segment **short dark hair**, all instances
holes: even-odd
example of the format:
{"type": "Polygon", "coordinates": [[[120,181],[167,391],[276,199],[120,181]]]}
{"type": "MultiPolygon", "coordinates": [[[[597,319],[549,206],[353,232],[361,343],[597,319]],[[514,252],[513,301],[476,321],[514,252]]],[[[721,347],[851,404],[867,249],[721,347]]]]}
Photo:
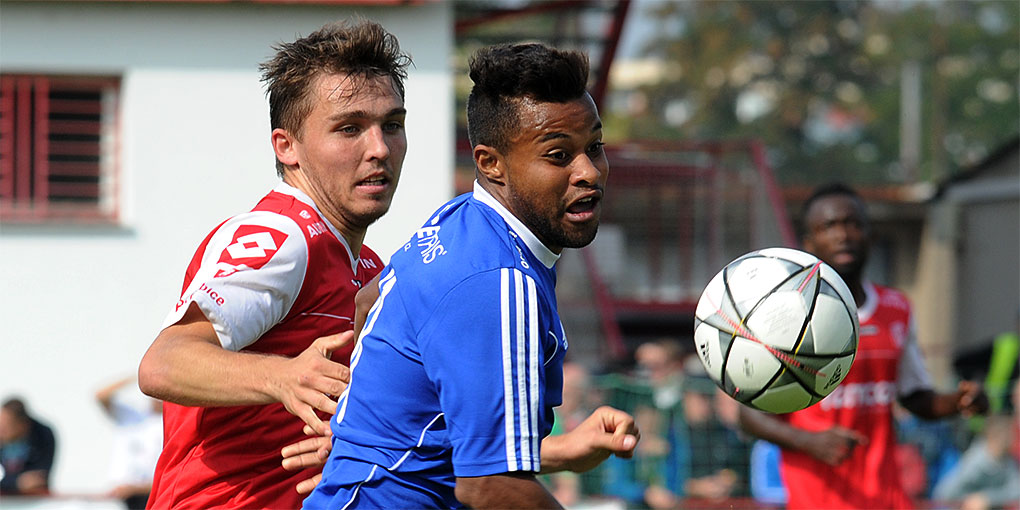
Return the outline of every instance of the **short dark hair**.
{"type": "Polygon", "coordinates": [[[582,97],[586,92],[589,69],[588,56],[578,51],[560,50],[538,43],[496,45],[480,49],[472,57],[469,64],[470,76],[474,84],[467,102],[467,113],[469,142],[473,146],[480,144],[488,145],[502,151],[506,150],[509,138],[519,129],[519,119],[518,108],[520,99],[527,98],[537,101],[562,103],[582,97]]]}
{"type": "Polygon", "coordinates": [[[839,182],[832,182],[817,187],[801,206],[799,226],[801,230],[800,234],[801,240],[810,234],[807,222],[807,215],[815,203],[822,199],[834,196],[846,196],[856,201],[864,214],[864,221],[868,220],[867,213],[867,209],[864,201],[857,191],[845,183],[839,182]]]}
{"type": "MultiPolygon", "coordinates": [[[[346,73],[351,75],[376,76],[389,76],[402,100],[405,92],[403,83],[407,76],[406,67],[412,63],[408,55],[401,52],[398,40],[377,23],[362,20],[353,25],[345,22],[330,23],[309,35],[290,43],[282,43],[273,47],[276,52],[275,57],[259,65],[269,98],[271,129],[282,128],[298,137],[304,119],[313,107],[309,95],[313,82],[322,73],[346,73]]],[[[282,176],[283,166],[278,160],[277,169],[282,176]]]]}
{"type": "Polygon", "coordinates": [[[5,400],[0,408],[8,412],[19,421],[24,422],[29,421],[29,416],[24,402],[18,398],[10,398],[5,400]]]}

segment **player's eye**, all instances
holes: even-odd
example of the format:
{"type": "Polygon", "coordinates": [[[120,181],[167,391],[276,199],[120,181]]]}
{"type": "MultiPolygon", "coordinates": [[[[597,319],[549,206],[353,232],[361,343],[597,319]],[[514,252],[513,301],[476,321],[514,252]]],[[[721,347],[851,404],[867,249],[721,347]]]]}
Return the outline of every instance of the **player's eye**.
{"type": "Polygon", "coordinates": [[[398,132],[404,128],[404,123],[401,121],[389,121],[383,124],[383,130],[388,133],[393,133],[398,132]]]}
{"type": "Polygon", "coordinates": [[[596,141],[588,147],[587,152],[592,155],[597,155],[601,153],[604,149],[605,143],[600,141],[596,141]]]}
{"type": "Polygon", "coordinates": [[[338,127],[336,131],[342,133],[351,135],[352,134],[356,134],[360,132],[360,127],[353,125],[345,125],[338,127]]]}
{"type": "Polygon", "coordinates": [[[568,153],[561,150],[557,150],[547,153],[545,157],[551,160],[557,164],[565,164],[570,161],[570,157],[568,153]]]}

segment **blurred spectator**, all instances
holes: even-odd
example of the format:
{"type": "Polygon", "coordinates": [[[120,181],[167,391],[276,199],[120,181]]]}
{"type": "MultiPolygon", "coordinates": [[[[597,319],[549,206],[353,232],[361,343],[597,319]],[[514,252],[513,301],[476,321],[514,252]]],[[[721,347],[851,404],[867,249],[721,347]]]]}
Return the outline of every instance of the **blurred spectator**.
{"type": "MultiPolygon", "coordinates": [[[[563,369],[562,405],[554,408],[555,419],[551,434],[562,434],[572,430],[585,419],[601,404],[597,391],[591,383],[591,374],[584,365],[574,362],[564,362],[563,369]]],[[[546,480],[550,486],[550,491],[566,508],[586,503],[587,498],[602,493],[598,478],[601,466],[585,473],[561,472],[548,475],[546,480]]]]}
{"type": "Polygon", "coordinates": [[[786,504],[787,496],[780,469],[780,461],[781,449],[776,445],[764,440],[756,440],[752,447],[750,455],[750,491],[755,501],[767,505],[781,506],[786,504]]]}
{"type": "Polygon", "coordinates": [[[684,350],[679,342],[671,338],[665,338],[645,343],[636,348],[635,354],[638,376],[647,380],[653,391],[654,406],[660,410],[672,408],[678,404],[682,396],[682,387],[684,375],[683,368],[683,358],[684,350]]]}
{"type": "Polygon", "coordinates": [[[686,458],[683,450],[677,452],[666,436],[662,427],[664,421],[658,410],[651,406],[639,405],[634,409],[633,414],[641,436],[632,459],[609,458],[605,464],[604,490],[606,494],[623,500],[628,508],[648,508],[660,510],[676,508],[681,500],[683,477],[676,474],[686,472],[686,458]]]}
{"type": "Polygon", "coordinates": [[[690,475],[684,484],[687,497],[702,498],[716,501],[744,495],[742,487],[746,486],[746,475],[748,463],[747,448],[734,430],[726,427],[717,416],[713,401],[718,388],[708,377],[691,377],[686,380],[683,401],[684,415],[690,440],[690,475]]]}
{"type": "Polygon", "coordinates": [[[5,401],[0,408],[0,467],[0,495],[33,495],[49,493],[49,478],[55,455],[55,437],[50,427],[40,422],[28,414],[25,404],[19,398],[12,398],[5,401]]]}
{"type": "MultiPolygon", "coordinates": [[[[603,466],[604,493],[623,500],[631,507],[662,509],[676,507],[683,494],[684,484],[689,472],[689,446],[681,401],[683,396],[684,373],[683,368],[683,348],[676,339],[663,338],[642,344],[635,351],[635,385],[614,385],[610,404],[632,412],[641,433],[641,438],[632,460],[610,458],[603,466]]],[[[606,380],[612,385],[616,378],[610,378],[606,380]]]]}
{"type": "Polygon", "coordinates": [[[727,468],[733,471],[737,476],[738,481],[730,497],[746,497],[750,495],[750,451],[752,443],[752,439],[745,435],[739,426],[739,413],[740,403],[728,395],[720,388],[715,386],[714,406],[715,414],[718,420],[725,429],[727,450],[726,462],[727,468]]]}
{"type": "Polygon", "coordinates": [[[144,395],[138,388],[132,376],[115,382],[96,392],[96,398],[115,425],[112,450],[110,479],[113,486],[109,496],[122,500],[128,509],[145,509],[151,489],[155,467],[162,449],[162,402],[144,395]]]}
{"type": "MultiPolygon", "coordinates": [[[[959,445],[963,445],[965,440],[958,437],[956,422],[948,420],[922,420],[899,405],[894,405],[894,414],[897,438],[899,444],[914,447],[923,460],[924,472],[924,487],[917,496],[930,499],[932,489],[949,471],[955,467],[960,457],[959,445]]],[[[913,455],[909,452],[897,454],[908,456],[913,455]]]]}
{"type": "Polygon", "coordinates": [[[1011,454],[1010,448],[1016,438],[1018,424],[1016,419],[1000,415],[987,418],[983,436],[977,440],[965,451],[958,464],[935,488],[933,495],[936,500],[960,501],[962,510],[983,510],[991,508],[1000,508],[1010,504],[1015,506],[1020,498],[1020,469],[1017,458],[1011,454]]]}

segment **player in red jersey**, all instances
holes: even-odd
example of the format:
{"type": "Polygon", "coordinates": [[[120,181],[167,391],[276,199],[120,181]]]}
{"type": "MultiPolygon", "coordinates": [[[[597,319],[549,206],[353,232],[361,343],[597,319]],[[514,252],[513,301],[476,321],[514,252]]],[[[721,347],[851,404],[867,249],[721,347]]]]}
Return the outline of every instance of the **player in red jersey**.
{"type": "Polygon", "coordinates": [[[744,431],[779,445],[782,449],[782,476],[789,495],[788,509],[880,509],[909,508],[913,506],[900,484],[900,473],[894,458],[896,439],[893,420],[893,407],[896,400],[909,411],[925,419],[984,412],[987,408],[987,399],[978,384],[963,381],[954,393],[935,393],[918,350],[909,301],[901,292],[865,281],[862,274],[869,248],[870,225],[863,201],[851,188],[837,184],[819,188],[805,203],[802,216],[804,224],[803,247],[836,269],[851,290],[859,310],[860,338],[857,356],[847,377],[835,391],[816,405],[787,415],[770,415],[742,406],[740,416],[744,431]]]}
{"type": "Polygon", "coordinates": [[[280,449],[303,438],[302,425],[320,434],[328,433],[328,421],[348,380],[355,293],[384,266],[374,252],[362,245],[367,227],[388,210],[406,151],[403,79],[410,59],[401,53],[395,37],[373,22],[351,25],[331,24],[304,38],[278,47],[276,56],[261,66],[269,97],[273,145],[282,182],[249,212],[230,218],[215,228],[200,245],[185,275],[183,292],[139,366],[139,384],[144,392],[164,401],[164,447],[157,468],[148,508],[299,508],[302,497],[294,488],[315,472],[283,470],[280,449]]]}

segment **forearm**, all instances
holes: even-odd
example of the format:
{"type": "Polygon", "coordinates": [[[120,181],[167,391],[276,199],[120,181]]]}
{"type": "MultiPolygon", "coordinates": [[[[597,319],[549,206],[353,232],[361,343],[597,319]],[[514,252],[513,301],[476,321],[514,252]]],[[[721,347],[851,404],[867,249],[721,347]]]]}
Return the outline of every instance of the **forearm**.
{"type": "Polygon", "coordinates": [[[541,461],[541,474],[546,474],[564,471],[571,471],[569,453],[567,449],[570,445],[563,435],[553,435],[543,438],[540,449],[541,461]]]}
{"type": "Polygon", "coordinates": [[[117,381],[101,389],[96,392],[96,399],[103,407],[107,412],[111,412],[113,398],[116,392],[121,388],[130,383],[132,379],[130,376],[117,381]]]}
{"type": "Polygon", "coordinates": [[[144,356],[139,367],[139,386],[143,392],[155,398],[187,406],[220,406],[269,404],[275,401],[272,391],[275,376],[281,372],[281,365],[287,358],[253,353],[228,351],[220,346],[212,326],[195,307],[180,322],[163,330],[157,337],[144,356]]]}
{"type": "Polygon", "coordinates": [[[917,391],[905,397],[901,397],[900,402],[905,408],[915,415],[926,420],[934,420],[959,414],[958,401],[958,396],[954,393],[938,393],[928,390],[917,391]]]}
{"type": "Polygon", "coordinates": [[[139,383],[143,392],[155,398],[186,406],[220,406],[269,404],[275,401],[270,390],[273,375],[284,358],[253,353],[243,353],[228,351],[220,347],[193,341],[183,340],[172,346],[154,344],[146,354],[139,369],[139,383]]]}
{"type": "Polygon", "coordinates": [[[798,451],[803,449],[804,431],[794,428],[785,422],[763,412],[742,407],[739,414],[740,426],[744,432],[777,445],[785,449],[798,451]]]}
{"type": "Polygon", "coordinates": [[[627,413],[603,405],[595,411],[579,425],[567,433],[543,438],[541,445],[541,473],[551,473],[561,471],[584,472],[592,469],[612,455],[630,458],[639,439],[640,435],[632,417],[627,413]]]}
{"type": "Polygon", "coordinates": [[[455,493],[458,500],[470,507],[476,509],[504,508],[525,509],[558,509],[562,507],[538,480],[530,473],[509,473],[505,474],[478,477],[458,477],[456,482],[455,493]]]}

